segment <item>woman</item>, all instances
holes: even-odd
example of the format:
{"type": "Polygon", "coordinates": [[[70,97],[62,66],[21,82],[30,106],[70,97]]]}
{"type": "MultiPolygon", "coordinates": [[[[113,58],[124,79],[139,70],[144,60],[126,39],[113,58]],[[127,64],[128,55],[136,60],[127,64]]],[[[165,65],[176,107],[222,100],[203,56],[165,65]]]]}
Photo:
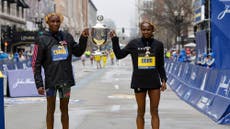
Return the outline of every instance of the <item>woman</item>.
{"type": "Polygon", "coordinates": [[[112,38],[113,48],[115,55],[117,59],[121,59],[125,57],[129,54],[131,54],[133,66],[133,73],[132,77],[131,88],[134,89],[136,101],[138,106],[137,113],[136,121],[137,129],[144,129],[144,119],[146,100],[146,95],[147,93],[150,99],[150,103],[151,121],[152,129],[159,129],[159,123],[158,108],[160,97],[160,91],[163,91],[167,89],[166,82],[167,80],[164,67],[164,51],[163,44],[159,41],[153,38],[154,26],[150,23],[145,21],[140,24],[140,29],[142,34],[142,38],[137,38],[131,41],[122,49],[120,49],[119,40],[114,31],[110,32],[110,37],[112,38]]]}
{"type": "Polygon", "coordinates": [[[47,112],[46,119],[47,129],[53,129],[54,125],[54,117],[56,97],[57,92],[59,92],[60,104],[61,116],[61,120],[63,129],[69,129],[69,124],[68,107],[70,95],[71,87],[75,85],[73,74],[72,66],[71,61],[72,63],[72,54],[79,57],[83,54],[86,48],[87,44],[88,30],[86,29],[83,31],[79,40],[79,44],[76,43],[73,38],[69,33],[60,31],[59,29],[61,24],[63,21],[63,16],[56,13],[49,13],[45,18],[46,22],[49,26],[49,30],[44,32],[43,34],[39,36],[34,48],[33,59],[32,64],[36,86],[39,94],[42,95],[46,95],[47,101],[47,112]],[[43,66],[45,77],[45,85],[43,85],[43,80],[41,72],[43,66]]]}

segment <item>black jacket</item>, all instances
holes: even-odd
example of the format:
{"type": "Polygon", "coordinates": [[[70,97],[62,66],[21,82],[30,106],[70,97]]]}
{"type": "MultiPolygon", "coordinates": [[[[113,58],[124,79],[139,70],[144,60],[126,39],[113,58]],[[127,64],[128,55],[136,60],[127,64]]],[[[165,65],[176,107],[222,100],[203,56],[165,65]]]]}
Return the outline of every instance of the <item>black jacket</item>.
{"type": "Polygon", "coordinates": [[[79,40],[79,44],[76,43],[73,38],[69,33],[67,33],[60,31],[58,33],[54,34],[50,32],[45,31],[42,35],[39,36],[35,44],[34,49],[32,64],[34,75],[35,83],[37,88],[42,87],[43,87],[42,68],[43,66],[45,77],[45,89],[59,85],[74,86],[75,84],[72,67],[72,54],[79,57],[83,54],[86,48],[87,44],[87,38],[82,36],[81,36],[79,40]],[[60,45],[60,42],[64,43],[64,45],[60,45]]]}
{"type": "Polygon", "coordinates": [[[113,45],[113,49],[115,54],[118,59],[121,59],[125,57],[129,54],[131,54],[133,66],[133,72],[132,77],[131,88],[150,88],[157,89],[161,87],[161,82],[162,80],[167,81],[167,79],[164,67],[164,48],[162,43],[152,38],[150,39],[138,38],[131,41],[122,49],[120,49],[118,37],[113,37],[112,39],[113,45]],[[149,56],[154,58],[151,59],[155,60],[152,66],[145,66],[139,64],[142,64],[137,62],[139,61],[140,63],[142,59],[145,59],[146,51],[146,47],[150,47],[149,52],[149,56]],[[143,57],[144,58],[139,58],[139,57],[143,57]]]}

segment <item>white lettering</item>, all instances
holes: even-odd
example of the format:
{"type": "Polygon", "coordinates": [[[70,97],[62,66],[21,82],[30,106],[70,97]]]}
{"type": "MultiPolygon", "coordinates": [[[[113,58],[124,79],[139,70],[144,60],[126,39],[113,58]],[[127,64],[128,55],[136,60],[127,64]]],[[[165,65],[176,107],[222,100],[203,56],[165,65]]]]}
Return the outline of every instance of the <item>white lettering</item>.
{"type": "Polygon", "coordinates": [[[218,16],[217,18],[218,20],[222,20],[227,13],[230,13],[230,5],[225,5],[225,10],[221,11],[218,16]]]}
{"type": "Polygon", "coordinates": [[[23,86],[25,86],[25,84],[31,84],[29,85],[35,84],[35,82],[29,78],[25,78],[27,79],[17,79],[17,80],[13,85],[13,89],[20,87],[20,85],[23,86]]]}

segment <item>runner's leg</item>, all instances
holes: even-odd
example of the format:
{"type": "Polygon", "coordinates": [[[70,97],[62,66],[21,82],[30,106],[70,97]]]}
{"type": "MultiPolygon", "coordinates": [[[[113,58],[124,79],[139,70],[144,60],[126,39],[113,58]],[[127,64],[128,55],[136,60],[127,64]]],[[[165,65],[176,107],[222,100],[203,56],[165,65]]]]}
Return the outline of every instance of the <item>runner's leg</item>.
{"type": "Polygon", "coordinates": [[[144,125],[145,121],[144,118],[145,112],[146,96],[146,91],[144,92],[135,93],[135,96],[137,104],[138,109],[137,110],[137,114],[136,121],[137,129],[144,129],[144,125]]]}
{"type": "Polygon", "coordinates": [[[60,104],[61,116],[61,120],[63,129],[69,129],[69,119],[68,110],[69,98],[61,98],[60,100],[60,104]]]}
{"type": "Polygon", "coordinates": [[[160,98],[160,89],[155,89],[153,90],[148,90],[148,94],[150,99],[150,112],[152,117],[151,120],[152,129],[159,129],[159,124],[160,122],[158,113],[158,109],[160,98]]]}
{"type": "Polygon", "coordinates": [[[58,92],[59,91],[60,102],[61,118],[62,125],[63,129],[69,129],[69,121],[68,108],[70,95],[71,89],[70,87],[61,87],[63,88],[59,88],[58,92]]]}
{"type": "Polygon", "coordinates": [[[48,96],[47,99],[47,112],[46,119],[47,129],[53,129],[54,127],[54,116],[55,108],[56,96],[48,96]]]}

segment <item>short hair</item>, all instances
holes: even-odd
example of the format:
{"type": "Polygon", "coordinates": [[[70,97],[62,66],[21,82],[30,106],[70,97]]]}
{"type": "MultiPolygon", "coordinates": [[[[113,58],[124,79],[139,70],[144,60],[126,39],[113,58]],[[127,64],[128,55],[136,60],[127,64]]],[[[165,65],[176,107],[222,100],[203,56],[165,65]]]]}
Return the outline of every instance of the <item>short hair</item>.
{"type": "Polygon", "coordinates": [[[155,31],[156,27],[155,26],[152,22],[146,21],[142,21],[141,23],[140,21],[139,27],[141,28],[143,24],[147,23],[148,24],[152,27],[153,31],[155,31]]]}
{"type": "Polygon", "coordinates": [[[53,16],[58,16],[60,18],[61,24],[63,22],[64,18],[65,17],[61,14],[55,13],[50,13],[46,15],[45,18],[45,22],[48,23],[49,18],[53,16]]]}

